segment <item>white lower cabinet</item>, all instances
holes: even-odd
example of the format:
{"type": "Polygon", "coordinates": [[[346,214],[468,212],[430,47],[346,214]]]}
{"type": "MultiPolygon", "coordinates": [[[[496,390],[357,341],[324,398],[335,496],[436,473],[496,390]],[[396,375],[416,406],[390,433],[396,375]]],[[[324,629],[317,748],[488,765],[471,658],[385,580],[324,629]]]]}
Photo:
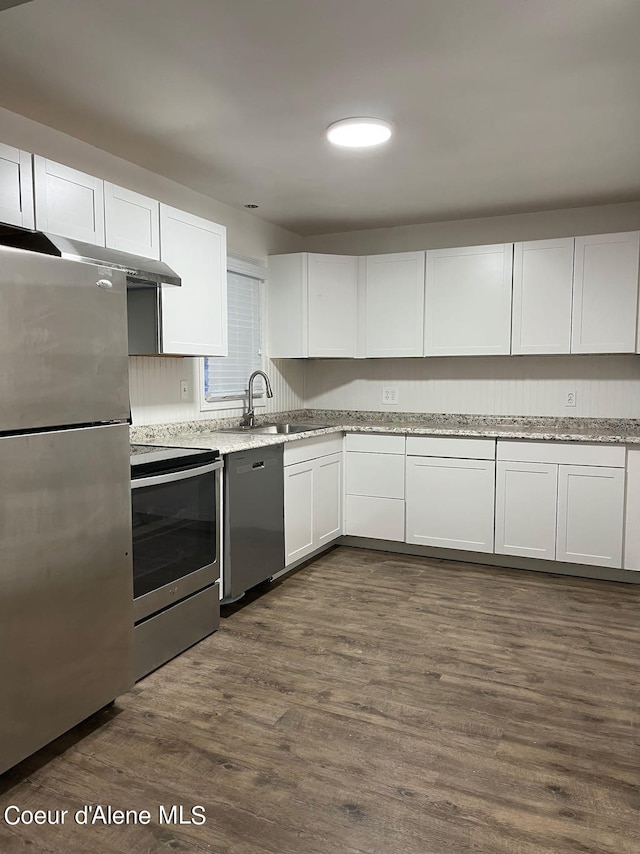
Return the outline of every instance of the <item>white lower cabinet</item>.
{"type": "Polygon", "coordinates": [[[405,500],[405,486],[404,455],[386,454],[371,452],[349,452],[347,458],[346,481],[346,494],[405,500]]]}
{"type": "Polygon", "coordinates": [[[349,535],[397,541],[404,541],[405,515],[405,437],[370,434],[348,434],[346,442],[345,533],[349,535]]]}
{"type": "Polygon", "coordinates": [[[308,461],[285,467],[284,474],[284,508],[285,530],[285,566],[311,553],[314,549],[314,460],[308,461]]]}
{"type": "Polygon", "coordinates": [[[484,552],[493,552],[494,530],[494,504],[495,462],[487,460],[418,457],[408,456],[406,474],[406,543],[484,552]]]}
{"type": "Polygon", "coordinates": [[[638,523],[640,516],[640,446],[636,445],[627,446],[627,453],[625,501],[625,512],[624,551],[623,567],[627,570],[640,571],[640,527],[638,523]]]}
{"type": "MultiPolygon", "coordinates": [[[[288,566],[312,553],[342,535],[342,504],[343,485],[342,470],[343,455],[340,451],[288,464],[285,454],[284,481],[285,564],[288,566]]],[[[309,453],[323,454],[322,443],[317,443],[309,448],[309,453]]],[[[331,441],[324,446],[332,451],[335,447],[334,437],[330,437],[331,441]]]]}
{"type": "Polygon", "coordinates": [[[558,479],[558,507],[556,553],[556,560],[582,564],[620,568],[622,564],[622,550],[624,499],[624,470],[617,468],[560,465],[558,479]]]}
{"type": "Polygon", "coordinates": [[[551,560],[555,558],[556,523],[558,476],[558,466],[552,464],[506,461],[499,461],[497,465],[496,488],[495,553],[551,560]]]}
{"type": "Polygon", "coordinates": [[[345,504],[345,533],[349,535],[402,542],[404,538],[405,514],[405,499],[393,499],[370,496],[346,495],[345,504]]]}
{"type": "Polygon", "coordinates": [[[619,446],[603,446],[554,442],[499,442],[496,485],[496,553],[615,568],[621,568],[624,523],[625,449],[619,446]],[[527,457],[526,461],[517,460],[517,456],[527,457]]]}
{"type": "Polygon", "coordinates": [[[342,452],[328,456],[316,459],[314,491],[314,537],[318,548],[334,540],[342,534],[342,520],[343,514],[342,503],[343,481],[342,475],[343,455],[342,452]]]}

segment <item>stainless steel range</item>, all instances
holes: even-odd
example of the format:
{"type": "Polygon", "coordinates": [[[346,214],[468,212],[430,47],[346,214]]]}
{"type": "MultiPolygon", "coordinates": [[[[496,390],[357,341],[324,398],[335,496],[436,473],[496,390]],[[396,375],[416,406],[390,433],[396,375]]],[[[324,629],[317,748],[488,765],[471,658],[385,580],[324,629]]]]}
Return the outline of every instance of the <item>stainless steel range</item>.
{"type": "Polygon", "coordinates": [[[221,537],[221,476],[223,462],[218,451],[133,445],[131,449],[134,621],[134,675],[139,679],[215,630],[219,624],[219,592],[221,537]]]}

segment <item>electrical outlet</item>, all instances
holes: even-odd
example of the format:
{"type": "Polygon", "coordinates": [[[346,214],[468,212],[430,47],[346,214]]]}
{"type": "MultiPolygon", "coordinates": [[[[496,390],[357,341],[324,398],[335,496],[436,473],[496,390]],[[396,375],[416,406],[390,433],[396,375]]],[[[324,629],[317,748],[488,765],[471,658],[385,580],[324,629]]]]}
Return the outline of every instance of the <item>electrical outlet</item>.
{"type": "Polygon", "coordinates": [[[180,400],[185,401],[189,399],[189,391],[190,393],[189,385],[189,381],[185,380],[180,380],[180,400]]]}
{"type": "Polygon", "coordinates": [[[399,402],[399,392],[398,387],[392,386],[382,387],[382,405],[397,405],[399,402]]]}
{"type": "Polygon", "coordinates": [[[576,407],[576,392],[575,388],[571,388],[566,391],[565,398],[565,407],[576,407]]]}

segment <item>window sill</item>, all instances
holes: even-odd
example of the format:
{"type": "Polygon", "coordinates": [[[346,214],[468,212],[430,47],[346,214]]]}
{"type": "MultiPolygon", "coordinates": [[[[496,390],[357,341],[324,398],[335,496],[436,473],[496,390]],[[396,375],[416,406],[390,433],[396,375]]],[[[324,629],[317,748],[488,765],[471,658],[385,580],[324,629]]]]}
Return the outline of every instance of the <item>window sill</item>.
{"type": "MultiPolygon", "coordinates": [[[[244,412],[246,410],[247,402],[246,397],[242,398],[224,399],[213,401],[208,401],[201,398],[200,405],[200,412],[211,411],[222,411],[220,410],[244,412]]],[[[265,401],[254,401],[254,407],[257,411],[265,409],[266,405],[265,401]]]]}

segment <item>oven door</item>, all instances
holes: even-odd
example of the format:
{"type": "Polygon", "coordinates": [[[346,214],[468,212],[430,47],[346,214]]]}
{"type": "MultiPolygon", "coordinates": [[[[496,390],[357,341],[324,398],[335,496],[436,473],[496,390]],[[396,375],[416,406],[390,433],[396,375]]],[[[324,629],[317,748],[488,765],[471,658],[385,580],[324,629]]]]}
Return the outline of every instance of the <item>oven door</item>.
{"type": "Polygon", "coordinates": [[[134,622],[149,616],[218,580],[220,573],[220,550],[221,544],[220,481],[223,462],[219,461],[185,470],[140,477],[132,479],[132,516],[134,595],[134,622]]]}

